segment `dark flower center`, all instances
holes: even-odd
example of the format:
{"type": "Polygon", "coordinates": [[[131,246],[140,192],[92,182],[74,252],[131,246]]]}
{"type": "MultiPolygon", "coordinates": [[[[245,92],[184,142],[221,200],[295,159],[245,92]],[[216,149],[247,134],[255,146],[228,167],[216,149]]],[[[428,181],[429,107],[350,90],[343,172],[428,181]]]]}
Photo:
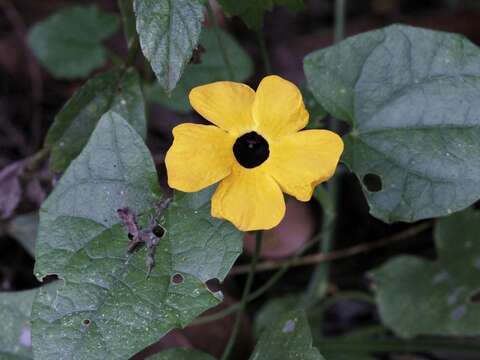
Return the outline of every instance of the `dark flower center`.
{"type": "Polygon", "coordinates": [[[243,135],[237,139],[233,147],[233,151],[235,156],[237,160],[243,167],[248,168],[253,168],[261,165],[264,161],[268,159],[269,153],[269,146],[267,141],[260,135],[255,132],[250,132],[243,135]]]}

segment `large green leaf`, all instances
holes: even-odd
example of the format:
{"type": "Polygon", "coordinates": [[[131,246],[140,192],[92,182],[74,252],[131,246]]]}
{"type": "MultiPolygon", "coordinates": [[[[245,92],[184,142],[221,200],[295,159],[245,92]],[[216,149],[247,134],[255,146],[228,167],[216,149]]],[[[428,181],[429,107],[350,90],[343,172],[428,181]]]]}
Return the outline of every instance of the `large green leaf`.
{"type": "Polygon", "coordinates": [[[156,171],[148,150],[135,130],[116,113],[109,112],[102,117],[85,148],[66,171],[54,191],[43,205],[40,214],[40,226],[37,248],[36,276],[41,279],[48,274],[55,274],[66,281],[55,298],[42,292],[35,299],[33,310],[33,340],[35,357],[39,359],[125,359],[157,340],[173,328],[185,326],[201,313],[219,302],[222,294],[212,294],[202,281],[215,277],[222,279],[241,250],[241,234],[230,225],[208,217],[207,193],[189,195],[177,194],[173,202],[157,221],[167,230],[156,250],[156,264],[148,279],[145,261],[146,251],[142,249],[132,254],[127,253],[128,234],[120,223],[116,211],[126,206],[136,213],[145,214],[157,203],[160,197],[156,171]]]}
{"type": "Polygon", "coordinates": [[[435,238],[438,254],[438,260],[434,262],[410,256],[401,256],[395,258],[373,272],[376,296],[382,321],[402,337],[412,337],[418,335],[445,335],[480,336],[480,308],[474,295],[480,293],[480,212],[469,210],[439,220],[435,228],[435,238]]]}
{"type": "Polygon", "coordinates": [[[214,358],[207,354],[198,351],[187,349],[171,349],[152,356],[147,359],[150,360],[214,360],[214,358]]]}
{"type": "Polygon", "coordinates": [[[284,314],[279,318],[267,329],[263,331],[261,336],[250,359],[251,360],[275,359],[290,360],[322,360],[324,359],[320,354],[317,349],[312,346],[312,337],[306,316],[303,310],[294,310],[284,314]]]}
{"type": "Polygon", "coordinates": [[[134,5],[137,22],[137,31],[139,35],[141,47],[145,56],[149,61],[156,75],[161,86],[168,92],[172,91],[179,80],[186,65],[189,61],[198,42],[204,16],[202,3],[198,0],[135,0],[134,5]]]}
{"type": "Polygon", "coordinates": [[[387,222],[400,221],[413,221],[424,218],[442,216],[466,208],[480,197],[480,101],[480,50],[463,36],[395,25],[386,28],[352,37],[332,47],[312,53],[305,58],[305,72],[312,92],[323,107],[334,116],[350,122],[353,128],[351,133],[344,138],[346,147],[343,159],[363,182],[363,189],[369,203],[371,214],[387,222]]]}
{"type": "Polygon", "coordinates": [[[264,13],[271,10],[276,5],[286,6],[293,11],[303,10],[304,4],[303,0],[244,0],[240,1],[236,0],[219,0],[219,2],[227,14],[231,16],[239,16],[247,26],[254,30],[258,30],[262,29],[264,13]]]}
{"type": "Polygon", "coordinates": [[[204,48],[205,52],[200,54],[200,64],[189,64],[184,73],[175,90],[168,95],[159,84],[154,85],[150,90],[148,94],[149,99],[159,103],[164,106],[174,111],[185,113],[192,111],[188,98],[188,94],[193,87],[216,81],[225,80],[231,80],[241,82],[246,80],[252,75],[253,69],[253,63],[248,55],[235,40],[232,36],[218,28],[218,37],[214,30],[210,29],[204,29],[201,35],[200,44],[204,48]],[[229,66],[233,73],[233,80],[230,73],[229,66]],[[228,64],[225,60],[226,57],[228,64]]]}
{"type": "Polygon", "coordinates": [[[49,130],[45,141],[46,145],[51,148],[51,169],[58,172],[65,170],[69,164],[82,150],[102,115],[109,110],[113,110],[125,118],[137,131],[144,138],[146,134],[146,126],[145,107],[139,76],[135,70],[131,69],[125,71],[117,70],[104,73],[94,77],[78,90],[57,115],[53,124],[49,130]]]}
{"type": "Polygon", "coordinates": [[[35,25],[31,30],[28,37],[29,45],[38,59],[54,76],[67,79],[87,76],[93,70],[105,64],[106,60],[106,51],[101,41],[111,36],[118,28],[119,22],[117,16],[99,11],[95,6],[86,7],[78,6],[64,9],[35,25]]]}

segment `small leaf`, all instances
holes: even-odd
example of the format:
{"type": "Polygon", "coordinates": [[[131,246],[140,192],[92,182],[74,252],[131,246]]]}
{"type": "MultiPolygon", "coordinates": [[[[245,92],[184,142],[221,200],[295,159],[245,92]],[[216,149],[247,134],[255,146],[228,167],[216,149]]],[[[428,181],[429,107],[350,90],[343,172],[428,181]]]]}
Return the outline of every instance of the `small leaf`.
{"type": "Polygon", "coordinates": [[[480,244],[479,240],[480,226],[480,212],[468,210],[442,219],[437,222],[434,233],[438,254],[438,260],[434,262],[411,256],[398,256],[373,272],[376,297],[382,321],[399,335],[408,338],[421,335],[468,336],[479,336],[480,307],[474,294],[480,294],[480,244]]]}
{"type": "Polygon", "coordinates": [[[104,65],[106,61],[106,51],[101,42],[115,33],[119,25],[118,16],[99,11],[95,6],[86,7],[82,6],[75,6],[60,11],[34,26],[30,31],[28,38],[28,42],[35,55],[54,77],[70,79],[87,76],[91,71],[104,65]]]}
{"type": "Polygon", "coordinates": [[[257,337],[265,330],[269,328],[273,322],[284,314],[291,311],[299,309],[302,305],[302,301],[301,296],[297,295],[289,295],[283,297],[275,298],[268,301],[260,310],[255,317],[254,330],[257,337]]]}
{"type": "Polygon", "coordinates": [[[412,222],[424,218],[443,216],[464,209],[480,198],[480,123],[479,119],[480,109],[480,49],[462,36],[398,25],[352,37],[335,46],[312,53],[305,58],[305,73],[312,92],[321,105],[333,116],[350,122],[353,128],[351,133],[344,138],[346,147],[343,160],[362,182],[372,215],[387,222],[402,221],[412,222]]]}
{"type": "Polygon", "coordinates": [[[188,98],[188,94],[193,87],[216,81],[225,80],[229,79],[235,81],[242,82],[249,78],[253,72],[253,63],[249,56],[240,46],[232,36],[220,29],[216,29],[219,33],[220,41],[217,37],[214,30],[210,29],[204,29],[201,34],[200,45],[206,50],[201,55],[199,64],[188,64],[184,73],[176,88],[169,96],[158,83],[150,89],[147,96],[150,100],[154,101],[171,110],[183,113],[187,113],[192,110],[188,98]],[[233,80],[230,75],[229,66],[231,67],[233,74],[233,80]],[[225,52],[228,64],[225,63],[223,52],[225,52]]]}
{"type": "Polygon", "coordinates": [[[183,349],[177,348],[179,349],[173,349],[162,352],[147,358],[149,360],[215,360],[212,356],[198,351],[187,349],[183,349]]]}
{"type": "Polygon", "coordinates": [[[134,6],[137,22],[136,24],[142,50],[145,56],[149,61],[161,85],[167,93],[174,89],[192,55],[194,49],[197,45],[201,31],[201,27],[204,16],[202,3],[198,0],[135,0],[134,6]]]}
{"type": "Polygon", "coordinates": [[[18,240],[31,256],[34,257],[35,251],[35,244],[38,227],[38,213],[36,212],[26,214],[17,216],[8,223],[7,230],[10,236],[11,236],[18,240]]]}
{"type": "Polygon", "coordinates": [[[51,169],[57,172],[64,171],[72,160],[80,153],[101,117],[109,110],[113,110],[124,117],[137,131],[144,138],[146,134],[145,106],[139,77],[135,70],[131,69],[124,72],[118,70],[107,72],[94,77],[78,90],[57,115],[53,124],[49,130],[45,141],[46,145],[51,148],[51,169]]]}
{"type": "Polygon", "coordinates": [[[312,339],[310,330],[306,316],[303,310],[294,310],[284,314],[267,329],[262,333],[260,338],[250,359],[253,360],[271,359],[294,360],[324,360],[316,348],[312,347],[312,339]]]}
{"type": "Polygon", "coordinates": [[[47,297],[41,291],[35,300],[33,310],[33,338],[35,357],[41,359],[124,359],[128,358],[157,340],[173,328],[185,326],[202,312],[219,303],[222,294],[212,294],[201,280],[213,277],[223,278],[241,249],[241,235],[229,225],[207,217],[207,193],[191,195],[179,194],[158,220],[166,232],[156,249],[156,264],[147,279],[146,252],[144,247],[132,254],[127,254],[128,236],[117,215],[117,209],[128,206],[134,213],[147,215],[161,197],[155,167],[147,148],[135,130],[116,113],[109,112],[103,116],[83,151],[72,163],[53,192],[41,208],[40,227],[37,248],[36,276],[40,279],[52,273],[65,280],[65,285],[55,297],[47,297]]]}
{"type": "Polygon", "coordinates": [[[248,27],[257,31],[262,28],[263,24],[264,13],[273,9],[274,5],[286,6],[292,11],[301,11],[304,7],[304,0],[244,0],[240,1],[236,0],[218,0],[226,13],[230,16],[239,16],[248,27]]]}

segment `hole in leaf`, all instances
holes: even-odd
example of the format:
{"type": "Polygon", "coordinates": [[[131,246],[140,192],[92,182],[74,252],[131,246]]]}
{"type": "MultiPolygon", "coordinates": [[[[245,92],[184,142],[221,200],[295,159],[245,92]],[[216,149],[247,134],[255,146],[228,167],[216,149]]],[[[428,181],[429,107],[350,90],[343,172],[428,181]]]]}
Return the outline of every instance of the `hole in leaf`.
{"type": "Polygon", "coordinates": [[[382,181],[379,175],[368,173],[370,174],[366,174],[363,178],[363,183],[369,192],[377,192],[382,190],[382,181]]]}
{"type": "Polygon", "coordinates": [[[469,299],[469,300],[471,303],[480,304],[480,289],[478,289],[476,290],[470,294],[469,299]]]}
{"type": "Polygon", "coordinates": [[[206,284],[208,288],[211,292],[217,292],[221,289],[221,285],[219,280],[216,278],[214,278],[207,281],[206,284]]]}
{"type": "Polygon", "coordinates": [[[178,273],[177,273],[172,276],[172,282],[175,284],[179,284],[183,283],[184,279],[182,275],[178,273]]]}
{"type": "Polygon", "coordinates": [[[133,234],[129,233],[127,234],[129,235],[127,235],[129,239],[129,240],[133,240],[133,234]]]}
{"type": "Polygon", "coordinates": [[[87,326],[90,325],[91,321],[90,319],[85,319],[82,321],[83,325],[87,326]]]}
{"type": "Polygon", "coordinates": [[[153,234],[158,238],[162,238],[163,237],[165,233],[165,229],[161,226],[160,225],[156,225],[152,230],[153,234]]]}

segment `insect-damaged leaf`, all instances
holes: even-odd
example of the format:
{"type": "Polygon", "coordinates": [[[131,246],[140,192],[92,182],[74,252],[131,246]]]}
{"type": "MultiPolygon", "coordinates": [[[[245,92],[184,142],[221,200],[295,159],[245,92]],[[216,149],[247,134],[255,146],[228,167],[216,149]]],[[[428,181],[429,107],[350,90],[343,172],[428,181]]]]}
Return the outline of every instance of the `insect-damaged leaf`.
{"type": "Polygon", "coordinates": [[[413,337],[419,335],[436,335],[479,336],[480,307],[478,297],[480,293],[480,212],[469,210],[438,220],[434,233],[438,254],[438,260],[434,262],[411,256],[400,256],[393,259],[372,273],[375,284],[376,299],[379,306],[380,314],[384,323],[402,337],[413,337]]]}
{"type": "Polygon", "coordinates": [[[160,195],[155,168],[148,150],[135,130],[118,114],[109,112],[103,116],[83,151],[73,162],[41,209],[39,236],[36,249],[37,255],[36,274],[39,279],[52,272],[66,281],[55,297],[47,296],[41,291],[35,300],[33,310],[33,340],[35,357],[39,359],[125,359],[154,342],[173,328],[184,326],[205,310],[217,304],[222,296],[210,292],[202,280],[212,277],[222,278],[239,252],[232,254],[231,241],[241,245],[240,235],[227,225],[207,219],[202,201],[188,195],[177,197],[158,221],[167,229],[156,250],[156,264],[147,280],[144,248],[132,254],[127,253],[128,236],[117,215],[117,209],[128,206],[134,212],[140,214],[147,212],[159,201],[160,195]],[[224,236],[227,244],[216,252],[207,247],[219,243],[218,236],[224,236]],[[205,259],[209,255],[209,265],[192,263],[205,259]]]}
{"type": "Polygon", "coordinates": [[[318,102],[333,116],[350,122],[353,131],[344,138],[346,147],[343,160],[362,182],[372,215],[388,222],[399,221],[413,221],[424,218],[441,216],[466,208],[480,197],[480,101],[480,49],[462,36],[404,26],[395,25],[383,29],[354,36],[332,47],[314,52],[305,58],[304,66],[309,85],[318,102]]]}
{"type": "Polygon", "coordinates": [[[149,61],[161,85],[167,93],[174,89],[192,55],[194,49],[197,45],[201,31],[201,27],[204,16],[204,8],[199,0],[135,0],[134,6],[137,22],[137,31],[139,35],[141,47],[145,56],[149,61]]]}
{"type": "Polygon", "coordinates": [[[65,171],[69,164],[82,150],[99,120],[107,111],[112,110],[118,113],[132,125],[142,137],[146,137],[146,126],[145,107],[139,76],[133,68],[126,71],[119,70],[111,71],[99,75],[91,79],[76,92],[57,115],[47,135],[45,143],[51,150],[50,166],[55,172],[65,171]]]}

